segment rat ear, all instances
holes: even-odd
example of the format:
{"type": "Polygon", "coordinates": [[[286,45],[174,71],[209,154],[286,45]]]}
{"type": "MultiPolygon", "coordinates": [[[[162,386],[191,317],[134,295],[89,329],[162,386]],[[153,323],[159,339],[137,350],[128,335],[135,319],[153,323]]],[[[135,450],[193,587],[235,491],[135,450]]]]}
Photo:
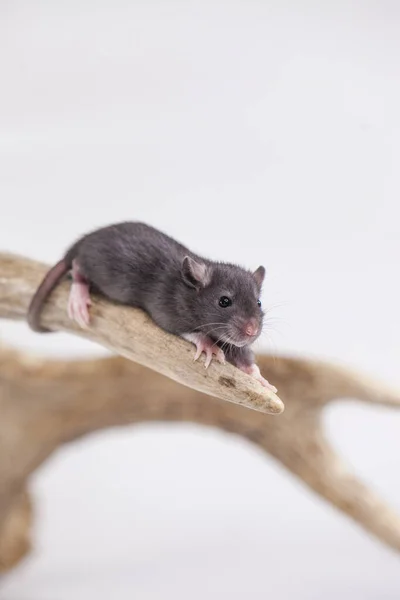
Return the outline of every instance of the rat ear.
{"type": "Polygon", "coordinates": [[[254,271],[253,276],[259,288],[261,288],[262,285],[266,274],[266,271],[264,267],[263,266],[259,266],[255,272],[254,271]]]}
{"type": "Polygon", "coordinates": [[[182,263],[182,276],[185,283],[187,286],[198,289],[205,287],[209,283],[210,277],[209,269],[207,267],[203,262],[199,262],[188,256],[185,256],[182,263]]]}

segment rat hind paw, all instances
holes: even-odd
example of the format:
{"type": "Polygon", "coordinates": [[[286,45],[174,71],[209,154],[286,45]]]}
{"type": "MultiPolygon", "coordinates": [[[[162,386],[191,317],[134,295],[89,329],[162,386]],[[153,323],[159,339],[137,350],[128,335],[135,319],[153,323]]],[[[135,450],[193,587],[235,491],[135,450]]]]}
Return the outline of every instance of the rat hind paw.
{"type": "Polygon", "coordinates": [[[248,374],[253,377],[260,382],[262,386],[270,390],[275,393],[277,392],[277,388],[271,384],[261,375],[259,367],[255,364],[248,366],[243,365],[239,367],[242,371],[248,374]]]}
{"type": "Polygon", "coordinates": [[[200,333],[192,333],[188,334],[184,334],[182,337],[196,346],[196,352],[194,357],[194,361],[197,361],[200,356],[204,352],[206,356],[205,363],[205,368],[207,369],[211,363],[213,356],[219,363],[225,363],[225,357],[224,353],[215,343],[212,339],[205,335],[200,333]]]}
{"type": "Polygon", "coordinates": [[[91,305],[91,301],[89,293],[89,288],[87,284],[82,282],[72,282],[68,303],[68,314],[69,318],[77,322],[81,328],[85,328],[89,326],[90,318],[88,308],[91,305]]]}

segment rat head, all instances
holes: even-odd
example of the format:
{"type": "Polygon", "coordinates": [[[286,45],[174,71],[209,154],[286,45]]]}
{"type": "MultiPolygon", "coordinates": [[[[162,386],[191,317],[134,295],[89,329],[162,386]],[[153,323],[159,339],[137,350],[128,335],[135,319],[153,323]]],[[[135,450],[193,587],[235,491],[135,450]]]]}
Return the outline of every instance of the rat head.
{"type": "Polygon", "coordinates": [[[220,263],[207,264],[199,260],[186,255],[182,264],[182,277],[184,282],[191,290],[190,301],[190,309],[197,324],[196,330],[204,333],[214,339],[241,347],[251,344],[258,338],[262,330],[264,314],[262,310],[260,298],[262,285],[265,275],[265,270],[262,265],[253,273],[235,265],[220,263]]]}

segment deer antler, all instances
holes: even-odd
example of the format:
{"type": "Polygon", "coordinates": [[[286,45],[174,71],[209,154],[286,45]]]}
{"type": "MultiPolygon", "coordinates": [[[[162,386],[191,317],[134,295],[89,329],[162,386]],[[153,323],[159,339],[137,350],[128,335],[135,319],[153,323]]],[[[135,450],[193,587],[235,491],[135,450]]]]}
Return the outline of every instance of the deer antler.
{"type": "MultiPolygon", "coordinates": [[[[244,436],[273,456],[317,493],[355,520],[372,534],[396,550],[400,550],[400,518],[381,500],[357,479],[335,453],[323,433],[321,422],[322,411],[329,402],[342,398],[352,398],[393,408],[400,407],[400,395],[348,370],[317,361],[259,356],[260,367],[277,386],[285,403],[285,412],[276,418],[231,402],[227,402],[194,389],[199,382],[196,367],[187,378],[186,361],[176,378],[172,359],[159,369],[168,377],[120,357],[80,361],[50,361],[3,348],[0,354],[0,570],[5,570],[16,564],[29,548],[30,503],[26,491],[28,476],[60,445],[95,430],[111,426],[148,421],[189,421],[220,428],[244,436]],[[179,385],[174,379],[184,379],[186,386],[179,385]],[[192,376],[196,385],[187,387],[192,376]]],[[[29,301],[43,268],[24,259],[0,257],[0,317],[23,318],[29,301]]],[[[136,337],[131,341],[124,330],[128,313],[123,309],[100,303],[95,307],[95,322],[90,337],[143,363],[154,358],[145,347],[145,357],[138,356],[142,347],[136,337]],[[105,316],[112,316],[112,333],[108,330],[105,316]]],[[[55,294],[44,315],[45,326],[67,326],[63,318],[65,292],[61,290],[55,294]]],[[[217,364],[215,372],[210,371],[214,387],[224,369],[217,364]]],[[[139,326],[154,337],[153,324],[138,320],[139,326]]],[[[152,368],[159,365],[160,355],[156,354],[152,368]]],[[[236,383],[238,377],[232,368],[232,378],[236,383]]],[[[179,354],[185,344],[179,340],[179,354]]],[[[210,394],[210,387],[202,390],[210,394]]]]}

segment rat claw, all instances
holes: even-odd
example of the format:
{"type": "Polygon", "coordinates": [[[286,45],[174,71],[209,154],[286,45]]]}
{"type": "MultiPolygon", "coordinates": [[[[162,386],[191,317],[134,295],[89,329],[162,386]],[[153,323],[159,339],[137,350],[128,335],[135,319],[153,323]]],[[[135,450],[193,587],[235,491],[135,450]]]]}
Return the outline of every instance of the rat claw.
{"type": "Polygon", "coordinates": [[[182,337],[196,346],[196,352],[194,356],[194,361],[197,361],[200,356],[204,351],[205,357],[205,368],[207,369],[211,363],[214,355],[218,362],[223,363],[225,362],[225,356],[223,352],[219,347],[215,345],[214,341],[206,335],[199,333],[190,333],[188,334],[184,334],[182,337]]]}
{"type": "Polygon", "coordinates": [[[207,369],[211,363],[213,359],[214,355],[217,361],[221,363],[225,363],[225,356],[223,351],[212,343],[211,347],[209,346],[204,349],[204,351],[206,354],[205,368],[207,369]]]}
{"type": "Polygon", "coordinates": [[[196,346],[196,352],[194,356],[194,361],[197,361],[200,356],[201,356],[202,352],[202,348],[200,346],[196,346]]]}
{"type": "Polygon", "coordinates": [[[213,354],[212,350],[209,348],[208,347],[205,351],[206,355],[205,364],[205,369],[209,369],[208,368],[212,360],[213,354]]]}
{"type": "Polygon", "coordinates": [[[225,355],[223,351],[219,348],[216,347],[213,353],[215,356],[216,360],[222,364],[225,364],[226,360],[225,359],[225,355]]]}

